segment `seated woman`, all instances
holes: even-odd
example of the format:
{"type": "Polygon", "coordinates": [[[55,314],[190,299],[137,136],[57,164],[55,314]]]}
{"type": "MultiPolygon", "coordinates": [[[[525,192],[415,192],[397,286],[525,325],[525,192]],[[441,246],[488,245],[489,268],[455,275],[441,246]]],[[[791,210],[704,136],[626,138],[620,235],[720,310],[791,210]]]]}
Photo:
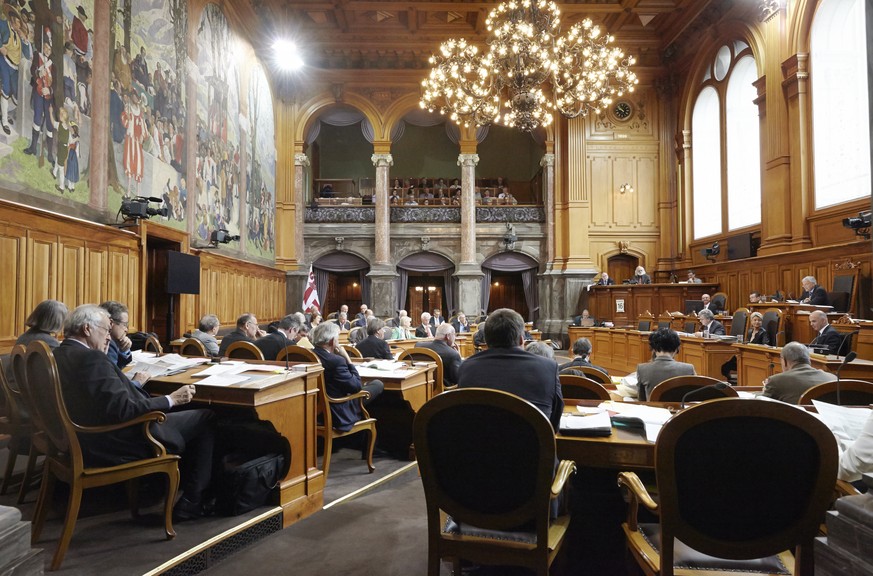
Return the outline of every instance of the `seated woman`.
{"type": "Polygon", "coordinates": [[[390,340],[408,340],[414,338],[414,331],[410,330],[411,324],[411,318],[408,316],[401,316],[399,319],[399,327],[393,328],[390,338],[390,340]]]}
{"type": "MultiPolygon", "coordinates": [[[[745,342],[749,344],[767,345],[771,345],[769,334],[763,327],[763,315],[759,312],[753,312],[750,316],[750,322],[751,326],[746,335],[745,342]]],[[[731,372],[736,371],[737,367],[737,359],[736,355],[722,365],[721,372],[726,380],[730,380],[731,372]]]]}
{"type": "Polygon", "coordinates": [[[62,329],[68,313],[66,305],[56,300],[44,300],[38,304],[28,317],[25,324],[29,329],[17,338],[15,345],[22,345],[26,347],[30,342],[37,340],[45,342],[49,347],[54,348],[59,347],[59,341],[54,337],[62,329]]]}

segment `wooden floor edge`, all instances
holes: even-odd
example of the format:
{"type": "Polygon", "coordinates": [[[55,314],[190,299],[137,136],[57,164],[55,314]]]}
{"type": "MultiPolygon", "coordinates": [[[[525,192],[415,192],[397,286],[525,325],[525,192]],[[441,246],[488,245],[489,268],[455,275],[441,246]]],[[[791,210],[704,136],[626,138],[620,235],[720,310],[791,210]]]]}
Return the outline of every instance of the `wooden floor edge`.
{"type": "Polygon", "coordinates": [[[360,495],[381,485],[401,475],[417,465],[417,461],[413,461],[395,471],[373,482],[323,506],[324,510],[328,509],[333,506],[353,499],[360,495]]]}

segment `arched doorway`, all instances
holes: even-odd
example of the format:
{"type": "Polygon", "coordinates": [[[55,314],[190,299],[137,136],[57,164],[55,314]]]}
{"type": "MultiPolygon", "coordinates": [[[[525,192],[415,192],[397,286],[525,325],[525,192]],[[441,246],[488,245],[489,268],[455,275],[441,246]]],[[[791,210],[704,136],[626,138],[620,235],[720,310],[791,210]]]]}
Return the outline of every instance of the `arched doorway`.
{"type": "Polygon", "coordinates": [[[322,312],[325,316],[330,313],[338,310],[341,305],[345,304],[349,306],[350,314],[356,313],[361,304],[370,304],[370,281],[367,275],[370,268],[368,262],[359,256],[346,252],[332,252],[317,259],[313,264],[313,271],[316,282],[316,288],[322,301],[322,312]]]}
{"type": "Polygon", "coordinates": [[[433,252],[420,252],[406,257],[397,264],[399,286],[397,292],[398,298],[397,309],[406,309],[415,326],[422,312],[432,312],[435,307],[441,309],[445,318],[453,314],[454,302],[454,287],[452,275],[454,271],[454,264],[448,258],[433,252]]]}
{"type": "Polygon", "coordinates": [[[618,254],[609,258],[607,262],[607,271],[610,277],[617,283],[621,283],[623,280],[632,278],[639,263],[639,258],[628,254],[618,254]]]}
{"type": "Polygon", "coordinates": [[[488,312],[500,308],[510,308],[517,311],[528,321],[536,321],[539,312],[538,291],[538,262],[531,257],[519,252],[503,252],[487,258],[481,265],[483,273],[482,309],[488,312]]]}

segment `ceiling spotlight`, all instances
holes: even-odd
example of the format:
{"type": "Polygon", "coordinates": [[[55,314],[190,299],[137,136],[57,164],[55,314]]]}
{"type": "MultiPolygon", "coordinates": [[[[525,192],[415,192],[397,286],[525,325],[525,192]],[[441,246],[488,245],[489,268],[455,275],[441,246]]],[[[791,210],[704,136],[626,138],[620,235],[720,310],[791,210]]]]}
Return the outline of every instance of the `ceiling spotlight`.
{"type": "Polygon", "coordinates": [[[303,62],[296,44],[288,40],[279,39],[274,42],[273,46],[274,60],[279,67],[285,71],[293,71],[297,70],[303,66],[303,62]]]}

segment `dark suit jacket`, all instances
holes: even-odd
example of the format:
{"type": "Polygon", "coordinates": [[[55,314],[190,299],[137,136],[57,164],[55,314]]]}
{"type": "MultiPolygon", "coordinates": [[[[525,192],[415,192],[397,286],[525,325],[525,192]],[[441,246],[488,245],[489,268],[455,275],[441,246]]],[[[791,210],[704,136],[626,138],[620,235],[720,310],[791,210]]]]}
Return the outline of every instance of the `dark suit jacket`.
{"type": "Polygon", "coordinates": [[[275,360],[279,352],[289,345],[295,344],[297,340],[287,339],[283,333],[277,331],[269,334],[255,341],[255,345],[262,351],[265,360],[275,360]]]}
{"type": "Polygon", "coordinates": [[[589,361],[578,358],[574,358],[573,360],[567,363],[563,364],[559,366],[559,371],[566,369],[575,367],[580,366],[585,366],[589,367],[594,368],[602,372],[606,375],[608,375],[607,370],[601,367],[594,365],[589,361]]]}
{"type": "Polygon", "coordinates": [[[642,401],[646,400],[656,385],[669,378],[682,375],[695,375],[694,365],[680,362],[665,356],[660,356],[655,358],[650,362],[638,365],[637,372],[639,395],[639,400],[642,401]]]}
{"type": "Polygon", "coordinates": [[[711,335],[727,335],[724,327],[721,323],[714,319],[708,326],[703,329],[711,335]]]}
{"type": "Polygon", "coordinates": [[[132,360],[132,356],[129,350],[126,353],[121,351],[117,343],[114,339],[110,339],[109,346],[106,353],[110,360],[120,368],[123,368],[129,364],[132,360]]]}
{"type": "MultiPolygon", "coordinates": [[[[111,362],[105,353],[91,349],[71,339],[67,339],[53,352],[57,363],[65,404],[73,422],[87,426],[95,426],[119,423],[153,410],[166,411],[170,408],[168,399],[164,396],[151,397],[127,378],[116,365],[111,362]]],[[[139,425],[127,429],[101,434],[86,434],[78,436],[87,465],[112,465],[153,455],[148,447],[139,425]]],[[[152,432],[169,425],[169,421],[160,425],[152,424],[152,432]]],[[[174,451],[172,446],[167,445],[168,451],[174,451]]]]}
{"type": "MultiPolygon", "coordinates": [[[[424,325],[419,325],[415,331],[415,336],[418,338],[424,338],[429,337],[426,329],[424,325]]],[[[431,334],[430,335],[431,337],[433,334],[434,330],[432,327],[430,330],[431,334]]]]}
{"type": "MultiPolygon", "coordinates": [[[[428,323],[432,326],[432,331],[436,329],[434,328],[439,325],[437,323],[437,318],[433,316],[432,315],[428,323]]],[[[443,323],[447,321],[444,317],[440,316],[438,320],[439,320],[439,323],[443,323]]]]}
{"type": "Polygon", "coordinates": [[[416,345],[417,348],[426,348],[434,351],[440,356],[443,366],[443,386],[452,386],[458,383],[458,370],[462,362],[459,352],[450,346],[443,340],[435,340],[430,342],[421,342],[416,345]]]}
{"type": "Polygon", "coordinates": [[[351,329],[351,325],[349,321],[347,320],[344,322],[337,320],[337,324],[340,328],[342,330],[347,330],[347,331],[351,329]]]}
{"type": "Polygon", "coordinates": [[[557,363],[553,360],[531,354],[518,347],[510,348],[492,348],[479,352],[463,362],[459,370],[458,381],[459,388],[468,388],[477,387],[494,389],[514,394],[534,404],[551,422],[555,431],[559,428],[563,402],[558,376],[557,363]]]}
{"type": "Polygon", "coordinates": [[[827,293],[823,287],[816,285],[810,292],[803,291],[800,298],[801,302],[807,299],[809,299],[808,303],[814,305],[830,305],[827,293]]]}
{"type": "Polygon", "coordinates": [[[596,285],[613,285],[615,284],[614,279],[610,278],[604,283],[601,277],[595,284],[596,285]]]}
{"type": "MultiPolygon", "coordinates": [[[[324,369],[325,389],[329,396],[338,399],[360,391],[362,386],[360,377],[355,367],[349,363],[341,356],[330,352],[320,347],[316,347],[312,350],[319,358],[324,369]]],[[[332,425],[336,430],[347,431],[362,417],[359,403],[352,401],[330,405],[333,420],[332,425]]]]}
{"type": "Polygon", "coordinates": [[[369,335],[369,336],[357,344],[356,347],[365,358],[370,357],[380,359],[393,359],[393,355],[387,342],[376,335],[369,335]]]}
{"type": "Polygon", "coordinates": [[[235,329],[234,331],[224,337],[221,342],[219,349],[219,356],[225,356],[228,347],[235,342],[244,341],[252,343],[256,343],[254,339],[248,337],[245,333],[238,329],[235,329]]]}
{"type": "Polygon", "coordinates": [[[470,333],[470,327],[469,322],[462,326],[457,319],[452,321],[452,325],[456,332],[457,333],[470,333]]]}
{"type": "Polygon", "coordinates": [[[841,354],[842,343],[848,340],[835,329],[831,325],[827,325],[816,337],[810,344],[819,347],[827,346],[827,354],[837,355],[841,354]]]}
{"type": "Polygon", "coordinates": [[[636,275],[632,277],[632,284],[651,284],[651,277],[647,274],[640,276],[636,276],[636,275]]]}
{"type": "Polygon", "coordinates": [[[719,308],[717,303],[715,302],[710,301],[710,303],[705,305],[704,305],[702,309],[707,309],[713,312],[713,314],[719,314],[723,311],[719,309],[719,308]]]}
{"type": "Polygon", "coordinates": [[[771,345],[768,332],[762,328],[757,333],[753,339],[752,334],[752,330],[748,330],[746,337],[746,343],[752,344],[771,345]]]}

